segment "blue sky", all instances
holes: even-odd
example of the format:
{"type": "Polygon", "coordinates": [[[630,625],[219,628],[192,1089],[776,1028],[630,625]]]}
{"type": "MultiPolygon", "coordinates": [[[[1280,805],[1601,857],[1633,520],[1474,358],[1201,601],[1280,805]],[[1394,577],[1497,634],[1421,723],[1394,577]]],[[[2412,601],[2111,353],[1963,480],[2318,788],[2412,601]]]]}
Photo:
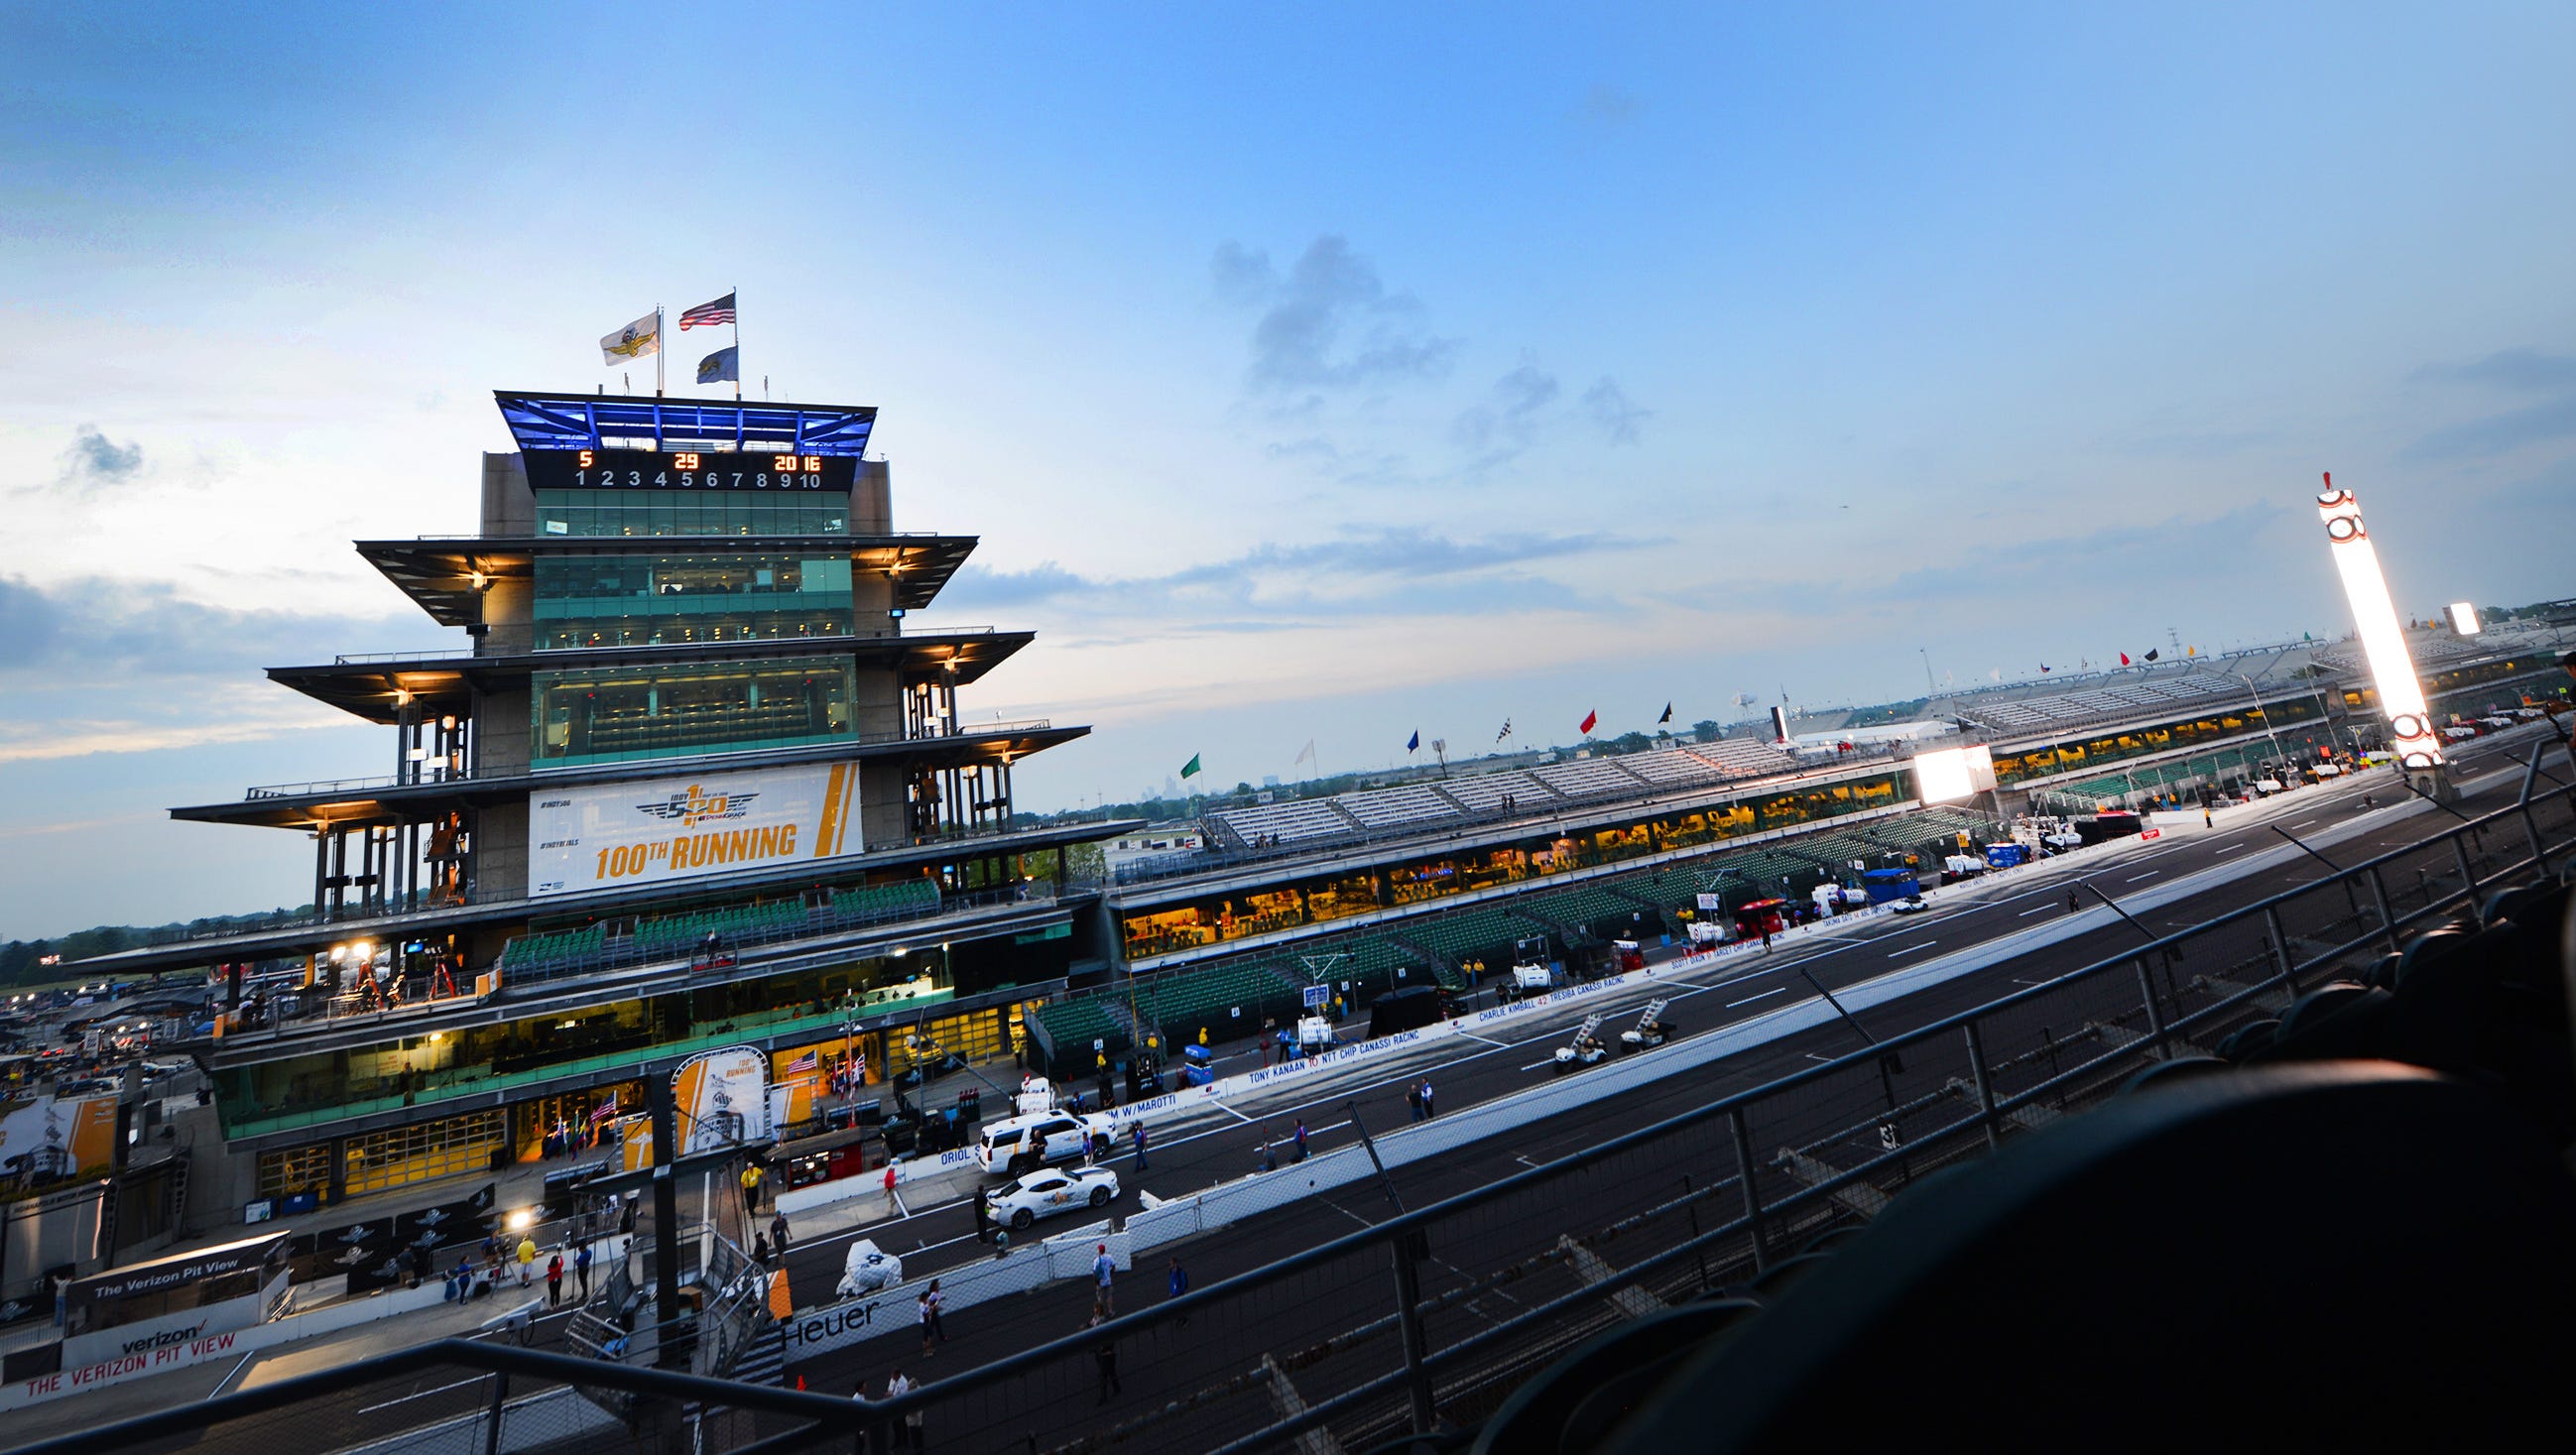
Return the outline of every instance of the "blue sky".
{"type": "Polygon", "coordinates": [[[263,783],[382,772],[389,745],[262,681],[261,666],[435,639],[346,548],[350,538],[470,529],[477,451],[505,445],[489,389],[617,387],[592,341],[638,313],[741,289],[745,367],[783,396],[879,404],[901,527],[981,533],[985,544],[927,624],[999,622],[1043,633],[968,706],[1098,725],[1018,777],[1031,807],[1133,796],[1200,752],[1221,784],[1280,771],[1311,737],[1327,770],[1391,760],[1411,731],[1482,746],[1504,718],[1560,742],[1595,707],[1605,731],[1720,715],[1737,692],[1870,701],[1919,689],[1924,660],[1959,681],[2181,639],[2211,645],[2345,625],[2306,495],[2322,468],[2359,491],[2406,608],[2564,596],[2576,484],[2576,315],[2566,262],[2576,207],[2568,8],[1914,7],[1124,7],[872,10],[621,7],[18,7],[0,16],[14,84],[0,95],[0,483],[11,521],[0,577],[2,937],[300,900],[296,838],[165,822],[158,810],[263,783]]]}

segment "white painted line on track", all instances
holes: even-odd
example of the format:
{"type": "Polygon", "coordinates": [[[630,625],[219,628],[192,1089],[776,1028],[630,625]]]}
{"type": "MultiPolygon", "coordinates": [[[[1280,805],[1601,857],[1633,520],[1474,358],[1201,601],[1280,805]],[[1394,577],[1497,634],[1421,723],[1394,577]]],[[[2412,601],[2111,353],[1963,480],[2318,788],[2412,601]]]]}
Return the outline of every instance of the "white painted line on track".
{"type": "Polygon", "coordinates": [[[1889,953],[1886,958],[1896,958],[1919,951],[1935,947],[1938,942],[1927,941],[1889,953]]]}
{"type": "Polygon", "coordinates": [[[1549,1059],[1523,1066],[1517,1069],[1524,1072],[1553,1065],[1554,1061],[1552,1055],[1549,1059]]]}
{"type": "Polygon", "coordinates": [[[2153,870],[2124,879],[2123,883],[2135,883],[2161,874],[2162,870],[2153,870]]]}
{"type": "Polygon", "coordinates": [[[2240,850],[2247,847],[2243,842],[2222,847],[2214,851],[2215,855],[2222,855],[2240,850]]]}
{"type": "Polygon", "coordinates": [[[2313,818],[2288,826],[2293,829],[2300,829],[2310,827],[2320,821],[2313,818]]]}
{"type": "Polygon", "coordinates": [[[2031,915],[2044,912],[2053,906],[2048,904],[2044,904],[2018,913],[2017,917],[2027,917],[2031,915]]]}
{"type": "Polygon", "coordinates": [[[1465,1031],[1460,1031],[1455,1033],[1466,1039],[1476,1040],[1499,1048],[1506,1047],[1508,1043],[1497,1041],[1465,1031]]]}
{"type": "Polygon", "coordinates": [[[1789,987],[1781,986],[1768,991],[1760,992],[1743,1000],[1726,1003],[1725,1008],[1734,1008],[1760,1000],[1768,997],[1786,992],[1789,987]]]}

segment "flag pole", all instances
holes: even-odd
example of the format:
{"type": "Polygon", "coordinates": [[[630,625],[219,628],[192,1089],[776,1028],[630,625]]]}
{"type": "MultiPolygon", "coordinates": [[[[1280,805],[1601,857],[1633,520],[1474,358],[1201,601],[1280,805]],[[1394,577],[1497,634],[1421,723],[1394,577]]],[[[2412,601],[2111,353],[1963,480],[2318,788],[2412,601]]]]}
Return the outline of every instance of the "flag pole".
{"type": "Polygon", "coordinates": [[[736,372],[735,381],[737,403],[743,399],[740,372],[739,345],[739,309],[738,285],[729,290],[735,301],[733,324],[733,345],[737,356],[735,364],[736,372]]]}
{"type": "Polygon", "coordinates": [[[657,303],[656,310],[656,397],[663,397],[665,393],[664,357],[667,352],[667,339],[665,335],[664,307],[657,303]]]}

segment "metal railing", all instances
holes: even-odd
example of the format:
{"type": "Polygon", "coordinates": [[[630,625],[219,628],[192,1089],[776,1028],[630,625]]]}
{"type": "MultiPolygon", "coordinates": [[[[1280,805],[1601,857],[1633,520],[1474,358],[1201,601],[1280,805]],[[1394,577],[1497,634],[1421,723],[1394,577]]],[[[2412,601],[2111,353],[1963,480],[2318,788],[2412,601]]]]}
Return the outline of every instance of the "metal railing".
{"type": "MultiPolygon", "coordinates": [[[[1351,1450],[1441,1421],[1472,1426],[1565,1349],[1641,1309],[1727,1287],[1788,1259],[1813,1231],[1874,1212],[1915,1177],[1988,1152],[2019,1131],[2108,1098],[2143,1067],[2208,1046],[2495,889],[2547,874],[2576,854],[2576,789],[2537,792],[2538,750],[2519,802],[2167,935],[2104,927],[2136,941],[2070,972],[1926,1025],[1874,1034],[1810,1001],[1734,1027],[1582,1075],[1620,1078],[1601,1093],[1558,1082],[1413,1126],[1380,1127],[1367,1155],[1461,1172],[1480,1154],[1495,1180],[1166,1301],[1082,1328],[1082,1288],[1041,1289],[998,1306],[989,1337],[1013,1345],[1053,1319],[1066,1335],[1008,1353],[895,1399],[848,1401],[792,1432],[704,1436],[700,1449],[796,1450],[919,1415],[943,1448],[1252,1452],[1315,1436],[1351,1450]],[[1541,1146],[1540,1099],[1621,1094],[1645,1102],[1681,1068],[1766,1054],[1787,1073],[1534,1166],[1503,1154],[1541,1146]]],[[[209,1401],[102,1435],[201,1433],[280,1405],[269,1389],[209,1401]]],[[[1867,1017],[1905,992],[1862,984],[1841,991],[1839,1011],[1867,1017]]],[[[866,1333],[851,1358],[873,1380],[903,1346],[869,1351],[866,1333]]],[[[356,1368],[308,1385],[319,1397],[375,1378],[356,1368]]],[[[771,1389],[738,1397],[802,1416],[771,1389]]],[[[1378,1118],[1394,1097],[1382,1091],[1354,1120],[1378,1118]]],[[[291,1441],[263,1445],[261,1455],[323,1448],[291,1441]]],[[[1304,1196],[1285,1176],[1272,1207],[1304,1196]]],[[[908,1341],[914,1331],[897,1320],[882,1337],[908,1341]]],[[[418,1354],[379,1365],[416,1370],[418,1354]]],[[[951,1318],[964,1337],[973,1309],[951,1318]]],[[[1223,1238],[1192,1255],[1219,1257],[1223,1238]]]]}
{"type": "MultiPolygon", "coordinates": [[[[986,908],[1021,905],[1044,906],[1055,902],[1052,883],[1037,881],[999,888],[942,894],[935,902],[875,912],[809,905],[798,915],[748,931],[725,931],[717,948],[728,970],[738,952],[840,932],[939,919],[986,908]]],[[[672,969],[705,967],[706,951],[698,946],[647,946],[637,934],[605,940],[596,950],[531,964],[502,962],[505,989],[525,986],[657,965],[672,969]]]]}
{"type": "Polygon", "coordinates": [[[447,642],[406,650],[334,654],[333,665],[346,666],[415,661],[432,662],[527,655],[560,656],[570,660],[608,651],[673,651],[696,655],[720,655],[750,647],[805,644],[824,651],[849,642],[998,635],[1010,630],[991,625],[937,626],[906,632],[899,623],[882,628],[855,629],[814,636],[744,636],[727,639],[615,642],[550,647],[539,645],[539,634],[531,625],[494,628],[459,645],[447,642]]]}
{"type": "MultiPolygon", "coordinates": [[[[919,732],[904,730],[855,734],[829,743],[788,749],[767,749],[729,755],[716,748],[690,759],[701,764],[711,757],[718,760],[713,766],[756,766],[761,757],[783,753],[813,753],[817,748],[941,742],[962,738],[1050,730],[1051,719],[1035,718],[990,721],[960,721],[952,732],[942,723],[929,724],[931,730],[919,732]]],[[[344,794],[392,787],[467,784],[482,781],[518,782],[543,777],[548,770],[524,763],[503,772],[487,775],[469,773],[449,774],[434,769],[415,776],[393,775],[250,787],[245,793],[246,800],[344,794]]],[[[652,758],[606,763],[583,763],[580,770],[650,763],[652,758]]]]}

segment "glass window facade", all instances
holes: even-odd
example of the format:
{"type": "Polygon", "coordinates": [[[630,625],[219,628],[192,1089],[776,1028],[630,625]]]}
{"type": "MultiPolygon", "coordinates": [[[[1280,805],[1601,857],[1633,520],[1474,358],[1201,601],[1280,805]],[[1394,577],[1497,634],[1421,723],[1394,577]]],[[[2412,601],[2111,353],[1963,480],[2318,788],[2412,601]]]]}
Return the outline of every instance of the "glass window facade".
{"type": "MultiPolygon", "coordinates": [[[[308,1125],[400,1107],[429,1108],[450,1097],[485,1095],[567,1074],[627,1071],[645,1055],[672,1054],[811,1029],[819,1040],[840,1034],[845,996],[861,996],[866,1016],[965,1015],[941,1005],[956,995],[948,954],[936,947],[897,957],[873,957],[826,969],[702,987],[660,997],[603,1002],[575,1011],[419,1036],[347,1052],[316,1052],[215,1071],[212,1085],[228,1136],[247,1136],[284,1126],[308,1125]]],[[[368,1186],[388,1186],[392,1163],[417,1158],[426,1148],[351,1139],[352,1149],[366,1148],[368,1186]]],[[[319,1164],[265,1153],[260,1176],[287,1191],[318,1185],[319,1164]]],[[[524,1155],[541,1133],[528,1133],[515,1146],[503,1110],[493,1109],[489,1128],[470,1138],[484,1154],[505,1147],[524,1155]]],[[[616,1087],[537,1104],[548,1124],[567,1107],[593,1105],[616,1087]]],[[[997,1029],[973,1029],[962,1022],[937,1034],[975,1048],[991,1045],[997,1029]]],[[[349,1190],[359,1189],[362,1167],[353,1159],[346,1168],[349,1190]]],[[[883,1059],[871,1056],[871,1070],[882,1075],[883,1059]]]]}
{"type": "Polygon", "coordinates": [[[539,556],[534,563],[534,645],[540,651],[847,634],[852,620],[852,566],[846,555],[634,555],[539,556]]]}
{"type": "Polygon", "coordinates": [[[540,536],[661,536],[832,535],[848,533],[849,495],[836,492],[800,492],[777,495],[738,491],[661,492],[575,489],[535,491],[537,532],[540,536]]]}
{"type": "Polygon", "coordinates": [[[1891,773],[1828,786],[1786,792],[1758,802],[1719,805],[1476,849],[1441,853],[1390,863],[1366,873],[1321,878],[1153,909],[1122,917],[1122,940],[1131,960],[1216,944],[1576,870],[1632,860],[1661,852],[1893,805],[1911,793],[1905,773],[1891,773]]]}
{"type": "Polygon", "coordinates": [[[453,1117],[425,1121],[351,1138],[346,1145],[343,1187],[351,1195],[490,1168],[494,1154],[506,1144],[506,1121],[503,1111],[494,1109],[453,1117]]]}
{"type": "Polygon", "coordinates": [[[278,1199],[302,1192],[327,1190],[329,1180],[330,1149],[327,1143],[260,1153],[257,1175],[257,1195],[263,1199],[278,1199]]]}
{"type": "Polygon", "coordinates": [[[797,658],[763,662],[650,666],[535,673],[532,678],[533,760],[539,768],[826,743],[850,739],[855,672],[850,659],[797,658]]]}
{"type": "Polygon", "coordinates": [[[2322,719],[2323,706],[2315,697],[2268,700],[2264,712],[2248,708],[2226,710],[2203,717],[2152,728],[2072,737],[2058,743],[2009,754],[1998,752],[1993,757],[1999,783],[2012,783],[2074,771],[2090,766],[2219,741],[2322,719]]]}

